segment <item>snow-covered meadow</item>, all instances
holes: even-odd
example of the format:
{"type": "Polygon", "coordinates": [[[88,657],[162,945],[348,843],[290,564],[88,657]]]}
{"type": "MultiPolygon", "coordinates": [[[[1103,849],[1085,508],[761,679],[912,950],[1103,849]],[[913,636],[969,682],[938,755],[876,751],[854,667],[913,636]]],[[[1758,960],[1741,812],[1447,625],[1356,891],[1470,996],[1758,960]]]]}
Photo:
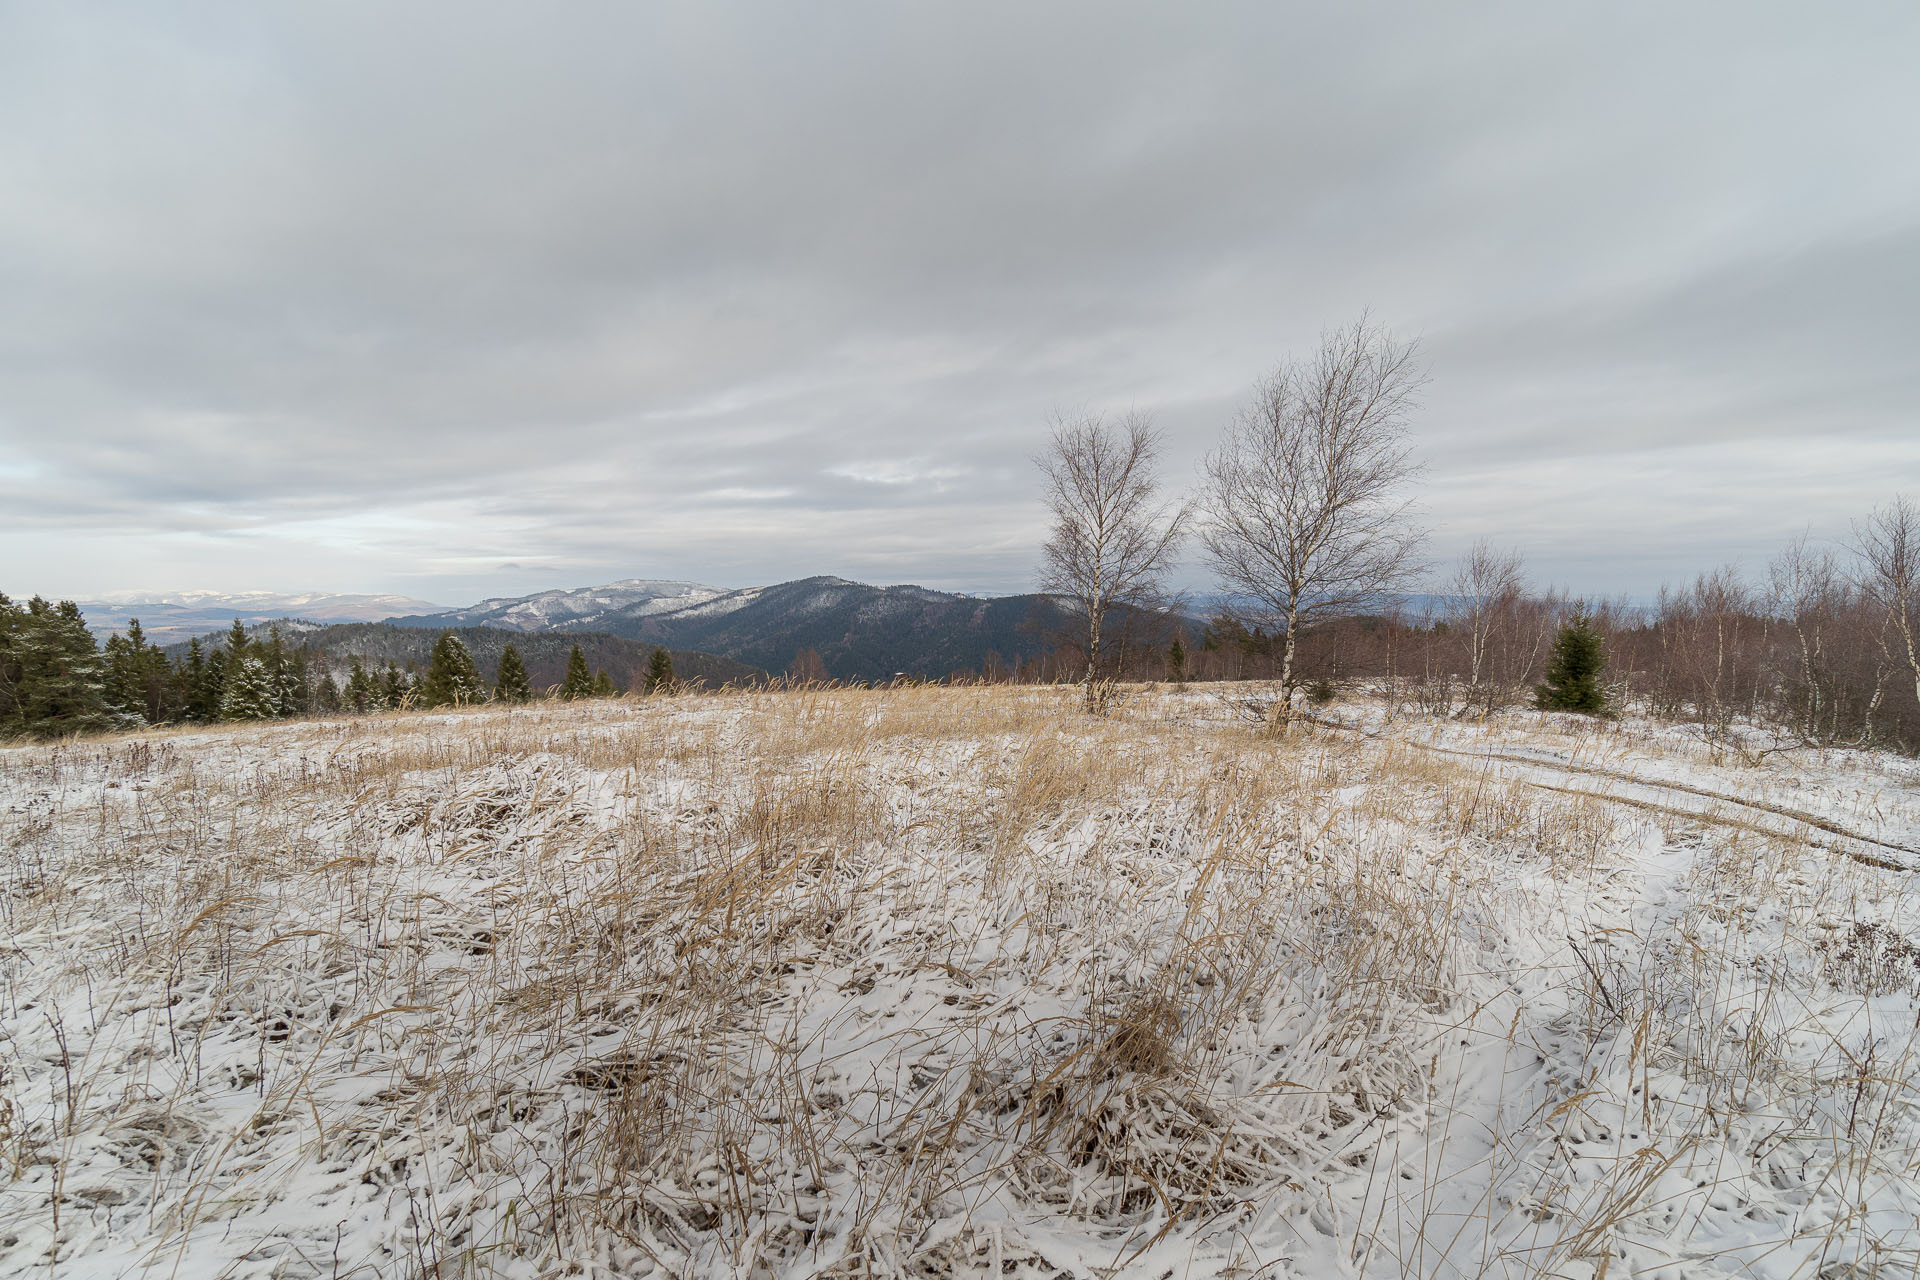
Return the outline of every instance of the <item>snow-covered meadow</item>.
{"type": "Polygon", "coordinates": [[[150,734],[0,752],[0,1274],[58,1276],[1240,1276],[1883,1277],[1920,1275],[1920,895],[1920,769],[1883,755],[1786,753],[1730,762],[1672,729],[1512,714],[1486,725],[1334,708],[1346,723],[1263,737],[1229,689],[1136,690],[1106,719],[1081,716],[1073,690],[995,687],[749,693],[150,734]]]}

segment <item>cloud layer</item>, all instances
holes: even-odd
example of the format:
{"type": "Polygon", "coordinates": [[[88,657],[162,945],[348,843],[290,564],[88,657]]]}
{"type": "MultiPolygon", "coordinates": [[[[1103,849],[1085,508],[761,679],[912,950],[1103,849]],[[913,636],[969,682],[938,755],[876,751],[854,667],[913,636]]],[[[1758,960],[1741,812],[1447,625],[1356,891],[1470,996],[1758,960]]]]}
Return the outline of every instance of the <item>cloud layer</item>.
{"type": "Polygon", "coordinates": [[[1184,482],[1256,375],[1362,309],[1424,344],[1434,377],[1417,427],[1440,555],[1483,533],[1529,551],[1537,576],[1596,591],[1640,591],[1730,557],[1756,561],[1802,525],[1832,533],[1898,488],[1920,490],[1920,12],[1910,5],[1484,6],[916,6],[12,6],[0,25],[0,559],[15,567],[0,588],[84,595],[133,588],[394,590],[448,601],[639,574],[743,584],[817,572],[983,590],[1023,589],[1041,533],[1030,456],[1054,411],[1143,407],[1170,431],[1172,480],[1184,482]]]}

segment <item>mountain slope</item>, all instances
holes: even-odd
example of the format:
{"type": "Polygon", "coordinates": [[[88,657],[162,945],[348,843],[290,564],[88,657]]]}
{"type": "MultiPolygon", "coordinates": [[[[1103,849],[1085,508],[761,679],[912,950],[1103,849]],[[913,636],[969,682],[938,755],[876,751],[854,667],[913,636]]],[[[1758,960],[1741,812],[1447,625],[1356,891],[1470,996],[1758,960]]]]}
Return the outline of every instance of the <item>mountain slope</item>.
{"type": "Polygon", "coordinates": [[[978,599],[909,585],[878,587],[832,577],[816,577],[727,595],[678,611],[604,616],[595,626],[615,634],[722,655],[776,672],[785,671],[797,653],[814,649],[834,678],[884,680],[898,673],[937,678],[956,671],[982,671],[993,654],[1009,665],[1058,647],[1070,618],[1053,598],[1036,594],[978,599]]]}
{"type": "Polygon", "coordinates": [[[545,590],[525,597],[488,599],[468,608],[388,618],[399,625],[435,628],[470,626],[490,626],[530,632],[566,627],[591,628],[608,617],[640,617],[692,607],[731,593],[702,584],[671,580],[627,579],[596,587],[545,590]]]}
{"type": "MultiPolygon", "coordinates": [[[[467,609],[387,619],[395,627],[436,631],[446,627],[491,626],[528,634],[600,632],[651,645],[722,656],[767,671],[784,674],[800,652],[817,651],[832,678],[884,681],[899,673],[934,679],[958,672],[980,672],[996,662],[1005,669],[1075,643],[1078,629],[1066,608],[1052,597],[1035,594],[981,598],[904,585],[880,587],[827,575],[767,586],[725,590],[689,582],[630,579],[597,587],[542,592],[515,599],[491,599],[467,609]]],[[[1153,645],[1165,645],[1172,634],[1167,620],[1148,620],[1139,628],[1153,645]]],[[[1201,623],[1184,617],[1176,623],[1197,636],[1201,623]]]]}

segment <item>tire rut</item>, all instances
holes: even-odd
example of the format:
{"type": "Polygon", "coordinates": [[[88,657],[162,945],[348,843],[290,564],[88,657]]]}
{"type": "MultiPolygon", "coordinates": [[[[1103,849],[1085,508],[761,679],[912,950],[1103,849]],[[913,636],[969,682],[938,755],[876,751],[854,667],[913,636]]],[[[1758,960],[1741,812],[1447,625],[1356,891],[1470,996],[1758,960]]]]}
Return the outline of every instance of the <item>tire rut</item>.
{"type": "Polygon", "coordinates": [[[1804,811],[1679,782],[1641,777],[1599,767],[1496,752],[1473,752],[1419,743],[1410,743],[1425,750],[1474,759],[1488,759],[1604,778],[1650,789],[1675,791],[1734,804],[1800,822],[1825,832],[1919,857],[1920,850],[1855,832],[1821,816],[1804,811]]]}
{"type": "MultiPolygon", "coordinates": [[[[1820,815],[1680,782],[1647,778],[1594,766],[1494,751],[1470,751],[1400,738],[1392,740],[1424,751],[1467,759],[1508,763],[1533,768],[1602,778],[1636,787],[1694,795],[1798,822],[1819,831],[1918,860],[1908,864],[1822,840],[1804,839],[1808,843],[1880,869],[1907,872],[1920,871],[1920,849],[1858,833],[1820,815]]],[[[1563,787],[1523,778],[1523,782],[1542,789],[1607,800],[1646,809],[1789,838],[1804,838],[1774,828],[1695,810],[1597,791],[1563,787]]],[[[1315,718],[1310,721],[1319,726],[1347,730],[1378,741],[1382,736],[1352,725],[1315,718]]]]}

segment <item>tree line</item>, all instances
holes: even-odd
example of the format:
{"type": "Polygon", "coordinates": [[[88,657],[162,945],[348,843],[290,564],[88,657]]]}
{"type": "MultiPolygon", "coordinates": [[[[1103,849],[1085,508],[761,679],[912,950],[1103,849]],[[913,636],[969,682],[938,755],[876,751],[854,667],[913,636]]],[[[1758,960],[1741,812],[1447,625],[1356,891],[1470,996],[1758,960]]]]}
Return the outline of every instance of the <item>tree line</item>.
{"type": "MultiPolygon", "coordinates": [[[[175,658],[148,641],[137,618],[100,646],[73,601],[51,603],[37,596],[20,605],[0,593],[0,736],[52,737],[154,725],[258,721],[301,716],[470,705],[487,702],[524,703],[543,697],[574,699],[614,697],[620,692],[606,671],[592,672],[578,643],[572,647],[564,681],[546,690],[533,689],[519,649],[509,642],[490,681],[483,676],[466,644],[451,630],[439,636],[424,669],[404,669],[392,661],[373,669],[356,656],[343,668],[320,653],[287,642],[276,624],[264,637],[251,635],[237,619],[222,641],[205,646],[197,637],[175,658]]],[[[675,687],[671,654],[655,649],[641,685],[648,694],[675,687]]]]}
{"type": "Polygon", "coordinates": [[[1804,535],[1780,552],[1757,583],[1728,568],[1704,574],[1684,589],[1663,589],[1652,608],[1537,591],[1527,581],[1521,555],[1481,540],[1453,567],[1433,608],[1416,617],[1395,602],[1433,574],[1409,492],[1422,471],[1409,446],[1409,422],[1425,379],[1414,344],[1400,342],[1366,318],[1326,334],[1312,357],[1285,362],[1259,382],[1204,463],[1196,492],[1179,500],[1159,496],[1160,434],[1143,414],[1058,420],[1037,462],[1051,524],[1040,558],[1040,584],[1078,619],[1072,651],[1089,710],[1098,711],[1116,679],[1276,679],[1276,727],[1347,680],[1375,681],[1394,704],[1460,716],[1528,700],[1549,708],[1603,713],[1635,699],[1656,715],[1689,721],[1717,744],[1734,744],[1745,725],[1767,729],[1776,743],[1920,748],[1920,509],[1902,496],[1862,517],[1845,544],[1821,548],[1804,535]],[[1196,637],[1178,634],[1186,603],[1164,586],[1183,542],[1196,541],[1227,600],[1196,637]]]}

